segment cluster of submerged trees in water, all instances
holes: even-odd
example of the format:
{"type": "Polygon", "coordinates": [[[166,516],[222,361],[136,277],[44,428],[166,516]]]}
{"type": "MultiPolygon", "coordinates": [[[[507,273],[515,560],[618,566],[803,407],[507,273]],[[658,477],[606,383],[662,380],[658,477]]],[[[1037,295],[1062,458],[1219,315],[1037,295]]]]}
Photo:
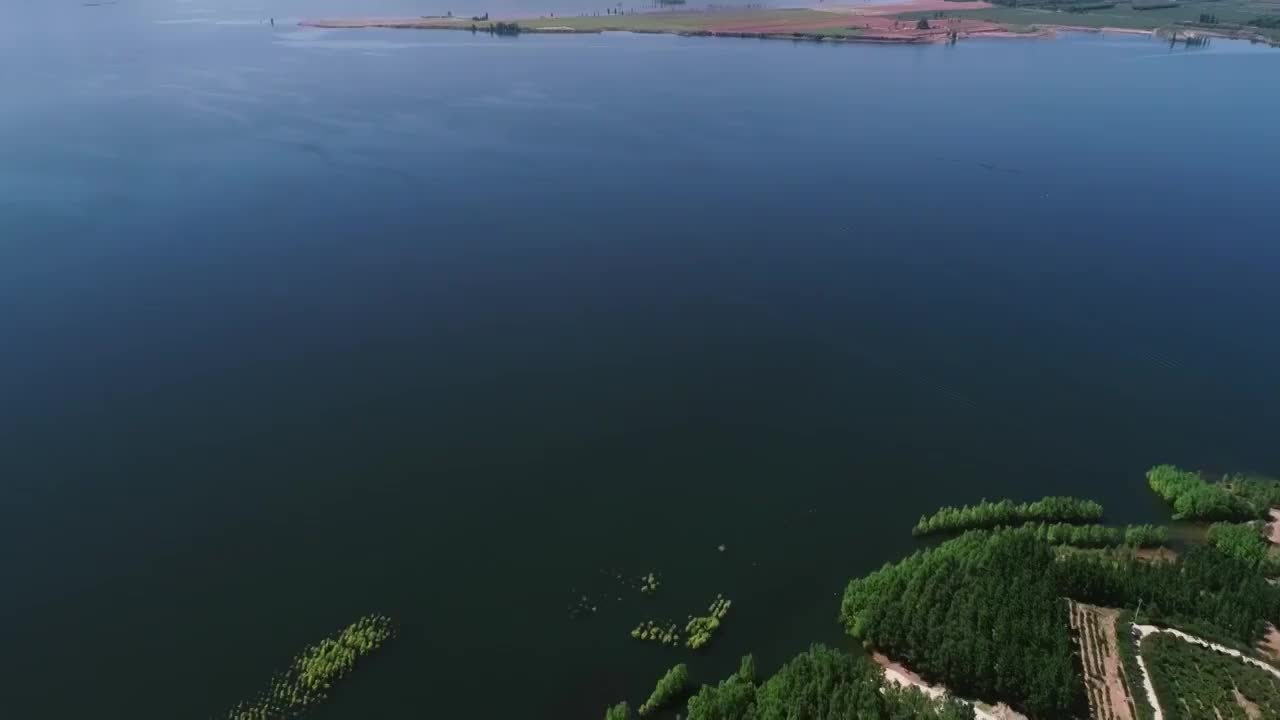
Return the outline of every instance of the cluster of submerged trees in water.
{"type": "MultiPolygon", "coordinates": [[[[687,648],[694,650],[700,649],[709,642],[727,615],[732,603],[721,595],[718,595],[708,608],[708,614],[704,616],[689,616],[684,629],[684,643],[687,648]]],[[[673,646],[680,644],[682,637],[676,623],[670,623],[665,626],[651,621],[641,623],[631,631],[631,637],[642,640],[656,642],[664,645],[673,646]]]]}
{"type": "Polygon", "coordinates": [[[396,634],[391,619],[387,616],[372,614],[360,618],[337,634],[305,649],[294,658],[287,670],[273,678],[268,688],[257,699],[237,705],[227,715],[228,720],[272,720],[297,716],[325,699],[334,684],[353,670],[359,659],[375,651],[396,634]]]}

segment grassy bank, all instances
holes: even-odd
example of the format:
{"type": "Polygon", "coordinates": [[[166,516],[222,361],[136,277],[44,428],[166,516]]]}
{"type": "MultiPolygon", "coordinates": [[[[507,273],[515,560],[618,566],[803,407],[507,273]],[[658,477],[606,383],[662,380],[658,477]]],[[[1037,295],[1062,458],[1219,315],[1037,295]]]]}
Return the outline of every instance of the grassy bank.
{"type": "MultiPolygon", "coordinates": [[[[945,17],[978,19],[1013,26],[1052,25],[1092,28],[1107,28],[1151,30],[1198,22],[1203,14],[1213,14],[1224,32],[1236,24],[1242,25],[1259,18],[1280,17],[1280,2],[1273,0],[1194,0],[1179,3],[1174,7],[1147,9],[1140,9],[1131,2],[1117,2],[1114,7],[1092,9],[1080,12],[1070,12],[1065,5],[1055,7],[1047,5],[1010,7],[1002,6],[978,10],[945,11],[945,17]]],[[[1246,28],[1258,35],[1280,40],[1280,30],[1264,28],[1246,28]]],[[[909,20],[936,16],[933,12],[903,13],[897,17],[909,20]]],[[[1211,26],[1200,30],[1215,31],[1211,26]]]]}

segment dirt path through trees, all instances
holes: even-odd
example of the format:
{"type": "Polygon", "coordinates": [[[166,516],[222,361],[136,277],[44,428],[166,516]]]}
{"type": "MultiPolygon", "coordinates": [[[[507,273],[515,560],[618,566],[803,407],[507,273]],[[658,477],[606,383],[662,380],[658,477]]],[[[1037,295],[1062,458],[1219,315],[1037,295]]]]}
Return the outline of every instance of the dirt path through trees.
{"type": "Polygon", "coordinates": [[[1159,627],[1151,625],[1144,625],[1134,624],[1133,626],[1140,636],[1139,643],[1148,633],[1167,633],[1184,640],[1218,652],[1236,657],[1249,664],[1264,670],[1280,679],[1280,669],[1261,660],[1249,656],[1237,650],[1215,643],[1210,642],[1200,638],[1175,629],[1159,627]]]}
{"type": "MultiPolygon", "coordinates": [[[[931,698],[954,697],[945,687],[928,683],[921,677],[900,664],[877,652],[872,655],[873,660],[883,668],[886,680],[902,687],[915,687],[931,698]]],[[[1015,711],[1003,703],[993,706],[983,703],[961,698],[973,707],[975,720],[1029,720],[1026,716],[1015,711]]]]}

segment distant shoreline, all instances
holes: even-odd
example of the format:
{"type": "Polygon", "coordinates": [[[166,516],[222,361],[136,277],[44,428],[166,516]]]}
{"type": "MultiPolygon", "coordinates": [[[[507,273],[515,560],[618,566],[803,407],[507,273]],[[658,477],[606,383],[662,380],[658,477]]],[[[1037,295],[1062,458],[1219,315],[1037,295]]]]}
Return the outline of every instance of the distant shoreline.
{"type": "Polygon", "coordinates": [[[954,13],[987,10],[994,6],[981,0],[907,0],[888,4],[822,9],[771,9],[674,11],[582,16],[504,17],[423,16],[406,18],[352,18],[301,20],[299,26],[332,29],[368,28],[465,31],[498,34],[596,34],[606,32],[677,35],[687,37],[723,37],[822,42],[888,44],[936,44],[976,38],[1053,38],[1063,31],[1169,37],[1174,42],[1194,42],[1213,37],[1280,45],[1279,41],[1243,27],[1208,27],[1190,22],[1164,28],[1135,28],[1044,23],[1013,25],[954,13]]]}
{"type": "Polygon", "coordinates": [[[664,34],[688,37],[719,37],[883,44],[935,44],[975,37],[1052,37],[1053,31],[1013,32],[997,23],[953,18],[936,20],[926,28],[916,27],[916,20],[906,21],[894,17],[895,13],[929,11],[937,7],[959,10],[991,7],[987,2],[954,2],[939,0],[911,0],[845,11],[800,9],[774,10],[659,12],[622,15],[521,18],[418,17],[414,18],[358,18],[305,20],[298,23],[305,27],[336,29],[368,28],[494,32],[497,24],[513,24],[519,27],[519,34],[597,34],[605,32],[630,32],[642,34],[664,34]]]}

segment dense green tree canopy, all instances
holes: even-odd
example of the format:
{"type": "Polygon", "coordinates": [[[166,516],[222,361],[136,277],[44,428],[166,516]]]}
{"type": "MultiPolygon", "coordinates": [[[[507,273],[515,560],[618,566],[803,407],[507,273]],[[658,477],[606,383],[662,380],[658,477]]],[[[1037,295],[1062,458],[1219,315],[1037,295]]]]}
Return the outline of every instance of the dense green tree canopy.
{"type": "Polygon", "coordinates": [[[746,657],[738,673],[716,686],[706,686],[688,702],[688,720],[828,720],[851,718],[862,720],[971,720],[973,713],[969,704],[954,700],[933,700],[916,691],[885,687],[882,670],[866,657],[817,645],[794,658],[758,687],[753,683],[754,663],[746,657]]]}
{"type": "Polygon", "coordinates": [[[1152,490],[1174,507],[1174,519],[1201,520],[1243,520],[1253,518],[1265,513],[1265,509],[1256,507],[1236,493],[1232,492],[1226,484],[1209,483],[1198,473],[1184,470],[1172,465],[1158,465],[1147,471],[1148,482],[1152,490]]]}
{"type": "Polygon", "coordinates": [[[1147,562],[1126,556],[1079,553],[1069,554],[1051,567],[1061,594],[1077,600],[1105,606],[1136,608],[1141,601],[1143,620],[1157,620],[1192,630],[1198,634],[1252,644],[1263,635],[1265,621],[1280,619],[1280,591],[1268,583],[1256,568],[1211,546],[1197,545],[1190,548],[1183,557],[1173,562],[1147,562]]]}
{"type": "Polygon", "coordinates": [[[674,700],[684,692],[688,679],[688,669],[686,664],[680,663],[673,667],[658,681],[654,690],[650,696],[638,709],[639,715],[644,716],[674,700]]]}
{"type": "Polygon", "coordinates": [[[1017,503],[1007,499],[996,502],[983,501],[977,504],[958,507],[949,506],[941,508],[931,516],[922,516],[913,529],[913,534],[918,536],[939,533],[1018,525],[1030,522],[1061,523],[1075,523],[1096,522],[1104,516],[1102,506],[1095,501],[1066,497],[1047,497],[1033,502],[1017,503]]]}
{"type": "Polygon", "coordinates": [[[1065,545],[1082,548],[1093,548],[1126,546],[1131,547],[1153,547],[1164,545],[1168,540],[1167,528],[1151,525],[1137,525],[1122,527],[1111,527],[1099,525],[1077,525],[1065,523],[1030,523],[1019,528],[1052,545],[1065,545]]]}
{"type": "Polygon", "coordinates": [[[959,695],[1004,701],[1039,717],[1068,717],[1084,706],[1083,685],[1075,663],[1065,601],[1060,597],[1051,569],[1056,560],[1050,547],[1026,531],[992,532],[971,532],[935,548],[924,550],[848,585],[842,605],[842,618],[849,632],[869,645],[882,649],[926,677],[938,679],[959,695]]]}
{"type": "Polygon", "coordinates": [[[1206,537],[1207,542],[1225,554],[1235,558],[1267,574],[1274,574],[1276,570],[1276,562],[1271,558],[1270,545],[1262,535],[1263,529],[1258,521],[1250,523],[1215,523],[1210,527],[1206,537]]]}
{"type": "Polygon", "coordinates": [[[1220,718],[1224,720],[1250,720],[1255,717],[1280,719],[1280,680],[1262,669],[1249,665],[1238,659],[1166,634],[1157,634],[1146,637],[1142,645],[1142,651],[1165,716],[1171,720],[1196,720],[1220,718]],[[1246,710],[1239,698],[1251,703],[1256,715],[1246,710]]]}

